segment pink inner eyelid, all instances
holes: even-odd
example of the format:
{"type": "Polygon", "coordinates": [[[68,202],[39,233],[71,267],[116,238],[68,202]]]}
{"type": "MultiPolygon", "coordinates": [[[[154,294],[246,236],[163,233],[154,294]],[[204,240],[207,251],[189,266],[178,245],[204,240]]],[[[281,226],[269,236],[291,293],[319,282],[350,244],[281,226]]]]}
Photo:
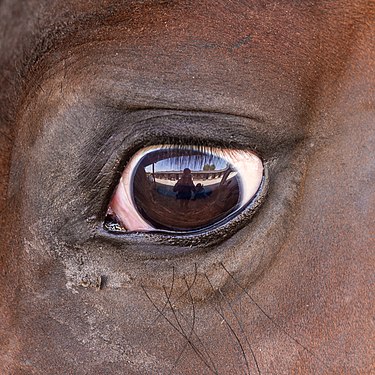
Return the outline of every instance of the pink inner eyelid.
{"type": "Polygon", "coordinates": [[[131,195],[131,183],[132,171],[134,170],[145,153],[142,149],[136,153],[125,168],[115,192],[111,200],[109,207],[115,214],[125,228],[125,229],[133,231],[148,231],[153,230],[153,227],[144,220],[135,207],[131,195]]]}
{"type": "MultiPolygon", "coordinates": [[[[131,195],[132,191],[131,185],[133,172],[143,157],[149,152],[168,148],[168,146],[158,145],[160,146],[151,146],[138,151],[131,159],[125,168],[119,183],[109,205],[109,210],[114,213],[126,230],[131,231],[150,231],[155,229],[142,218],[135,206],[131,195]]],[[[258,190],[263,177],[263,165],[261,159],[251,152],[229,149],[219,149],[207,148],[207,152],[210,152],[221,158],[226,160],[236,167],[237,172],[240,176],[241,188],[242,189],[240,207],[248,203],[258,190]]]]}
{"type": "Polygon", "coordinates": [[[235,166],[240,177],[242,192],[242,196],[240,206],[242,206],[249,202],[251,198],[255,195],[258,190],[262,180],[263,176],[263,164],[260,158],[253,153],[249,151],[229,150],[224,149],[215,151],[215,154],[225,159],[235,166]]]}
{"type": "Polygon", "coordinates": [[[128,230],[135,231],[148,231],[153,230],[153,227],[148,224],[140,215],[136,209],[134,205],[130,196],[130,186],[128,180],[122,177],[112,199],[111,198],[110,207],[111,209],[124,227],[128,230]]]}

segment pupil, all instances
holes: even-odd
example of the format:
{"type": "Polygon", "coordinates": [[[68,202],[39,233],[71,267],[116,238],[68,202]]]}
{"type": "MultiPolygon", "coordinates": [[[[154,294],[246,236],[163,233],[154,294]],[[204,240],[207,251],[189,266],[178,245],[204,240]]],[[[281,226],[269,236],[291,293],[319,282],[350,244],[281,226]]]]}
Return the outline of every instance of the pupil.
{"type": "Polygon", "coordinates": [[[143,157],[135,169],[131,182],[134,204],[141,215],[156,229],[187,231],[199,229],[213,224],[237,209],[241,199],[240,180],[235,167],[226,160],[211,153],[197,150],[176,148],[177,149],[163,149],[150,152],[143,157]]]}

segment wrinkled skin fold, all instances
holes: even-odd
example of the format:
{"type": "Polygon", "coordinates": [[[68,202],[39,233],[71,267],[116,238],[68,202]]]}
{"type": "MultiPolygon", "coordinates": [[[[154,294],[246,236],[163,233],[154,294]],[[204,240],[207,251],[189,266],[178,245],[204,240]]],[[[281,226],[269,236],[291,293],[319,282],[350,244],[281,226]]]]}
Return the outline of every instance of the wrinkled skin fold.
{"type": "Polygon", "coordinates": [[[119,1],[34,1],[4,0],[0,2],[0,173],[1,221],[0,244],[0,374],[241,374],[293,374],[371,373],[374,369],[373,330],[374,194],[374,6],[368,1],[119,1]],[[126,162],[143,146],[174,142],[257,151],[267,169],[266,188],[258,204],[217,231],[184,238],[149,234],[113,235],[102,228],[108,203],[126,162]]]}

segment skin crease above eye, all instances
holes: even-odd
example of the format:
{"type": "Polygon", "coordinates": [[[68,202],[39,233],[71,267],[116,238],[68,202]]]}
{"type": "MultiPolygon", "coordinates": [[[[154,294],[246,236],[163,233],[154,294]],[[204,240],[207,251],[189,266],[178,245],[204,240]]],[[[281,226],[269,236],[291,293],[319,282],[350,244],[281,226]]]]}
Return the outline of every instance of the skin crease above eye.
{"type": "Polygon", "coordinates": [[[370,374],[374,372],[373,284],[374,246],[374,6],[369,1],[151,1],[84,1],[4,0],[0,2],[0,175],[1,219],[0,246],[0,374],[370,374]],[[169,141],[259,152],[268,172],[268,192],[261,204],[214,236],[214,240],[188,238],[183,243],[146,233],[127,237],[104,233],[102,222],[112,194],[127,161],[141,148],[169,141]]]}

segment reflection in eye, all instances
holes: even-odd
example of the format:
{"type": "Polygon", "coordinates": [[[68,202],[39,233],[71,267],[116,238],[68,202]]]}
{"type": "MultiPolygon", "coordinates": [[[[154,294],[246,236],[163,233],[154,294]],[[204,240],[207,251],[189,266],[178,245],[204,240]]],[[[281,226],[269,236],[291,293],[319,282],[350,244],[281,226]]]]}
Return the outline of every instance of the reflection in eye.
{"type": "Polygon", "coordinates": [[[131,159],[125,169],[109,204],[105,221],[105,228],[111,231],[157,231],[192,232],[220,224],[237,213],[251,202],[260,187],[263,176],[263,164],[259,157],[248,151],[191,146],[158,145],[141,149],[131,159]]]}

